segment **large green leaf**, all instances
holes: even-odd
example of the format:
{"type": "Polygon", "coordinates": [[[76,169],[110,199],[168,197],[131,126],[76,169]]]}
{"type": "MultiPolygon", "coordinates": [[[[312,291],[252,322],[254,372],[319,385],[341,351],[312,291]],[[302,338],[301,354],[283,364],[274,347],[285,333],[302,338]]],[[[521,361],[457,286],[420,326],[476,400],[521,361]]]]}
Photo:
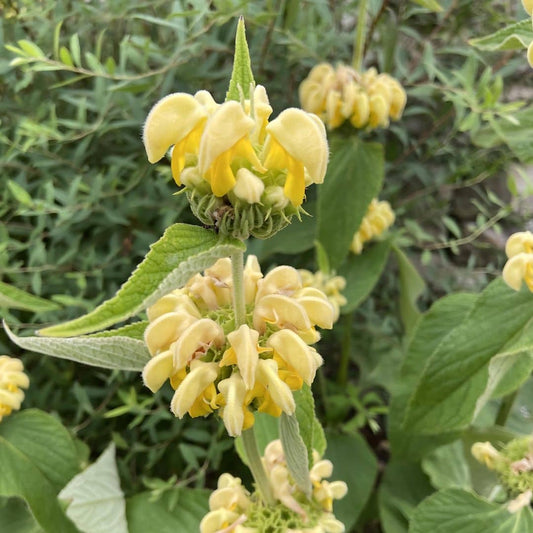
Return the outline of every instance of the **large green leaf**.
{"type": "Polygon", "coordinates": [[[79,471],[79,465],[77,452],[75,444],[65,427],[55,418],[39,410],[33,409],[28,409],[2,420],[0,427],[0,437],[6,440],[38,468],[53,488],[56,493],[79,471]]]}
{"type": "Polygon", "coordinates": [[[235,239],[223,238],[211,231],[195,226],[178,223],[168,228],[160,240],[153,244],[150,251],[128,280],[113,297],[102,304],[89,314],[65,323],[42,329],[39,333],[44,336],[63,337],[70,337],[100,330],[131,317],[152,304],[165,294],[185,284],[192,275],[209,267],[219,258],[224,257],[244,248],[244,243],[235,239]]]}
{"type": "Polygon", "coordinates": [[[347,298],[347,302],[341,309],[342,314],[354,311],[370,293],[378,281],[387,262],[389,256],[391,244],[389,240],[376,243],[365,249],[361,255],[349,255],[347,259],[342,265],[339,270],[339,275],[343,276],[346,280],[346,287],[343,291],[343,295],[347,298]]]}
{"type": "Polygon", "coordinates": [[[296,404],[295,415],[298,421],[300,434],[307,449],[309,465],[313,463],[312,453],[314,449],[323,457],[327,444],[323,429],[315,414],[315,405],[313,396],[310,387],[304,384],[301,390],[293,392],[296,404]]]}
{"type": "Polygon", "coordinates": [[[332,143],[332,155],[324,182],[319,189],[317,233],[317,239],[326,251],[332,269],[337,269],[347,254],[353,237],[360,225],[372,199],[378,196],[381,189],[384,176],[384,161],[383,146],[378,143],[369,143],[353,138],[332,143]]]}
{"type": "Polygon", "coordinates": [[[226,98],[226,100],[232,100],[241,101],[241,91],[244,98],[249,98],[250,87],[254,82],[249,51],[246,39],[244,19],[240,17],[238,22],[236,34],[233,70],[226,98]]]}
{"type": "Polygon", "coordinates": [[[408,533],[426,533],[430,531],[434,533],[478,533],[482,532],[499,533],[523,533],[533,531],[533,513],[528,505],[517,513],[510,513],[504,505],[492,503],[479,497],[473,493],[458,489],[447,489],[438,492],[423,501],[413,513],[408,533]]]}
{"type": "Polygon", "coordinates": [[[128,533],[126,518],[124,496],[120,487],[120,482],[115,460],[115,445],[110,445],[102,454],[97,461],[72,479],[59,494],[58,498],[68,503],[66,514],[83,533],[128,533]]]}
{"type": "Polygon", "coordinates": [[[469,40],[469,44],[485,51],[510,50],[527,48],[533,39],[533,31],[531,18],[512,24],[501,29],[492,34],[482,37],[469,40]]]}
{"type": "Polygon", "coordinates": [[[472,489],[472,482],[468,463],[462,441],[458,440],[454,442],[438,448],[422,460],[422,469],[429,477],[433,486],[437,489],[453,488],[472,489]]]}
{"type": "Polygon", "coordinates": [[[158,499],[154,499],[150,492],[138,494],[127,500],[127,517],[129,533],[146,533],[150,532],[165,533],[198,533],[200,521],[208,511],[209,491],[190,489],[174,489],[166,492],[158,499]]]}
{"type": "MultiPolygon", "coordinates": [[[[480,294],[471,310],[464,320],[430,352],[419,378],[409,397],[403,426],[404,430],[424,434],[436,434],[463,429],[470,424],[479,405],[478,401],[487,387],[491,359],[496,356],[512,356],[533,350],[533,296],[529,291],[517,293],[511,289],[499,278],[493,282],[480,294]]],[[[524,371],[521,366],[516,371],[524,371]]]]}
{"type": "Polygon", "coordinates": [[[0,531],[12,533],[43,533],[43,529],[37,524],[25,502],[19,498],[0,498],[0,531]]]}
{"type": "Polygon", "coordinates": [[[335,433],[327,433],[327,445],[326,458],[332,461],[334,467],[331,480],[341,480],[347,483],[348,493],[344,498],[334,502],[334,512],[337,518],[345,524],[346,531],[350,531],[357,521],[371,494],[378,471],[377,466],[377,460],[364,439],[358,434],[343,435],[335,433]]]}
{"type": "Polygon", "coordinates": [[[409,399],[418,382],[430,356],[450,333],[455,327],[459,326],[471,310],[478,295],[457,293],[443,298],[437,301],[418,323],[406,352],[404,363],[392,394],[388,421],[389,427],[388,431],[393,457],[415,460],[421,457],[428,451],[455,438],[454,434],[441,435],[437,437],[421,436],[401,428],[409,399]]]}
{"type": "Polygon", "coordinates": [[[84,336],[68,338],[33,337],[20,337],[15,335],[4,322],[5,330],[11,340],[20,347],[24,349],[60,358],[67,359],[92,366],[114,369],[140,371],[151,357],[143,341],[126,336],[118,335],[112,335],[113,332],[106,332],[107,336],[84,336]]]}
{"type": "MultiPolygon", "coordinates": [[[[263,456],[266,446],[273,441],[279,439],[279,419],[266,413],[254,412],[254,430],[256,441],[258,446],[259,454],[263,456]]],[[[242,440],[242,437],[238,436],[234,441],[236,450],[243,463],[247,465],[247,460],[242,440]]]]}
{"type": "Polygon", "coordinates": [[[35,312],[55,310],[60,309],[61,306],[56,303],[36,296],[3,282],[0,282],[0,307],[5,307],[9,308],[26,310],[35,312]]]}

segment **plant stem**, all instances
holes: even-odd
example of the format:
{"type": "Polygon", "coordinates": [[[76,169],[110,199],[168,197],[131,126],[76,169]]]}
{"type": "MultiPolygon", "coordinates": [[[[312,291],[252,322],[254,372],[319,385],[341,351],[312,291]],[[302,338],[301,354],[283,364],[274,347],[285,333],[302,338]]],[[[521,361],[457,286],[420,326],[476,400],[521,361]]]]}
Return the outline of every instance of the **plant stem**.
{"type": "Polygon", "coordinates": [[[511,410],[517,395],[518,389],[503,398],[498,411],[495,421],[495,425],[501,426],[505,426],[506,422],[511,410]]]}
{"type": "Polygon", "coordinates": [[[342,316],[343,328],[343,333],[341,351],[341,359],[339,365],[337,376],[337,383],[342,386],[346,386],[348,379],[348,372],[351,349],[351,337],[352,315],[350,312],[342,316]]]}
{"type": "Polygon", "coordinates": [[[246,322],[245,292],[244,285],[243,251],[238,251],[231,255],[233,287],[233,304],[235,316],[235,327],[236,329],[246,322]]]}
{"type": "Polygon", "coordinates": [[[275,503],[271,488],[260,456],[253,425],[252,427],[242,432],[242,440],[245,453],[248,461],[248,465],[258,488],[267,506],[271,506],[275,503]]]}
{"type": "Polygon", "coordinates": [[[360,0],[354,45],[354,51],[352,64],[355,71],[360,71],[362,64],[364,52],[365,42],[366,21],[367,7],[368,0],[360,0]]]}

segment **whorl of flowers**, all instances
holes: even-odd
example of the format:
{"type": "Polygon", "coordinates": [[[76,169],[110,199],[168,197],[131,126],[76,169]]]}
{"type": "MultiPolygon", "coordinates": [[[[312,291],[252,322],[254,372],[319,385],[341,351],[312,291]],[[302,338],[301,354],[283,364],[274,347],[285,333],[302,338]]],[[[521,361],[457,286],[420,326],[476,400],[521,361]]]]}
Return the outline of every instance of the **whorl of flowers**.
{"type": "Polygon", "coordinates": [[[527,231],[525,232],[519,232],[511,235],[507,241],[505,249],[508,260],[505,265],[502,274],[504,281],[514,290],[519,291],[524,281],[529,290],[533,292],[533,233],[527,231]]]}
{"type": "Polygon", "coordinates": [[[176,184],[184,186],[194,213],[204,224],[217,227],[219,231],[245,240],[250,234],[260,238],[268,237],[288,224],[291,217],[299,211],[305,195],[305,187],[313,183],[322,183],[325,175],[328,157],[328,150],[325,128],[315,115],[293,108],[283,110],[274,121],[268,121],[272,111],[265,88],[259,84],[253,91],[250,99],[239,102],[230,100],[218,105],[208,91],[201,90],[195,94],[175,93],[167,96],[155,104],[148,116],[143,130],[143,139],[149,162],[156,163],[171,149],[171,171],[176,184]]]}
{"type": "Polygon", "coordinates": [[[395,215],[389,203],[385,201],[380,201],[373,199],[370,204],[361,224],[354,236],[350,247],[351,251],[356,254],[360,254],[363,249],[364,243],[380,235],[384,232],[394,223],[395,215]]]}
{"type": "Polygon", "coordinates": [[[303,287],[299,272],[290,266],[278,266],[263,277],[256,256],[249,256],[244,269],[244,284],[246,308],[246,323],[236,327],[232,299],[232,269],[230,258],[220,259],[202,275],[198,274],[191,278],[183,289],[176,290],[165,296],[148,309],[149,324],[145,331],[145,341],[152,357],[143,370],[145,385],[155,393],[168,378],[175,391],[171,404],[172,413],[181,418],[187,413],[193,417],[204,416],[216,411],[221,415],[229,435],[235,436],[254,424],[254,410],[277,416],[284,412],[290,415],[294,413],[295,404],[292,392],[312,383],[317,369],[324,362],[312,345],[321,338],[315,327],[331,329],[333,323],[334,311],[325,294],[316,288],[303,287]]]}
{"type": "Polygon", "coordinates": [[[340,308],[348,302],[341,292],[346,286],[346,281],[344,277],[325,273],[321,271],[313,272],[304,269],[300,269],[299,271],[302,281],[304,287],[315,287],[324,293],[334,308],[334,324],[338,320],[340,313],[340,308]]]}
{"type": "MultiPolygon", "coordinates": [[[[531,0],[522,0],[522,2],[523,6],[526,11],[532,18],[532,25],[533,23],[533,1],[531,0]]],[[[533,68],[533,41],[532,41],[529,46],[527,52],[527,58],[530,66],[533,68]]]]}
{"type": "Polygon", "coordinates": [[[330,130],[340,127],[345,121],[349,121],[356,128],[363,128],[372,129],[389,126],[390,120],[400,120],[406,103],[406,94],[400,83],[388,74],[378,74],[376,69],[372,68],[363,73],[358,72],[349,66],[340,64],[335,68],[327,63],[321,63],[312,68],[308,76],[301,84],[299,90],[300,99],[303,109],[319,116],[330,130]]]}
{"type": "Polygon", "coordinates": [[[19,410],[24,397],[24,392],[20,389],[27,389],[29,386],[29,378],[23,371],[23,363],[18,359],[3,355],[0,358],[0,421],[6,416],[10,415],[13,410],[19,410]]]}
{"type": "Polygon", "coordinates": [[[512,512],[516,512],[521,508],[530,504],[533,492],[533,437],[524,437],[510,441],[499,451],[495,449],[490,442],[479,442],[474,444],[471,450],[472,454],[478,461],[497,473],[500,481],[510,497],[515,498],[508,503],[508,509],[512,512]]]}
{"type": "Polygon", "coordinates": [[[310,501],[297,486],[288,470],[281,443],[277,440],[272,442],[266,447],[263,462],[276,503],[274,506],[265,506],[259,493],[250,494],[243,486],[240,479],[225,473],[218,479],[218,487],[211,495],[209,501],[210,512],[204,517],[200,525],[200,533],[220,533],[224,532],[243,533],[259,533],[265,531],[272,533],[342,533],[345,529],[343,524],[335,518],[332,512],[333,500],[343,498],[348,490],[346,484],[341,481],[328,482],[325,478],[332,476],[333,466],[329,460],[320,460],[318,453],[314,452],[315,462],[309,473],[313,489],[310,501]]]}

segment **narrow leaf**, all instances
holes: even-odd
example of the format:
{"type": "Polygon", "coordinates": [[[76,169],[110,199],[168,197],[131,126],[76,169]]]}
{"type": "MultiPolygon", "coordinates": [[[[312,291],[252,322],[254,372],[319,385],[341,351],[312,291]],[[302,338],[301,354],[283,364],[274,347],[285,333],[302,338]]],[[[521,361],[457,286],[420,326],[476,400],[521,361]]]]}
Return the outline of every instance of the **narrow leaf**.
{"type": "Polygon", "coordinates": [[[65,323],[43,329],[39,333],[44,336],[63,337],[75,336],[100,330],[131,317],[154,303],[161,297],[172,290],[184,285],[192,275],[209,267],[219,258],[227,256],[236,251],[244,248],[243,242],[233,239],[223,239],[211,231],[195,226],[178,223],[168,228],[160,240],[156,242],[126,283],[120,288],[116,295],[102,304],[89,314],[65,323]]]}
{"type": "Polygon", "coordinates": [[[255,83],[251,67],[251,63],[248,46],[246,39],[244,19],[241,15],[238,22],[236,34],[234,60],[233,69],[227,94],[226,95],[226,100],[232,100],[241,101],[241,92],[245,99],[250,98],[250,86],[255,83]]]}
{"type": "Polygon", "coordinates": [[[434,12],[441,12],[443,9],[441,5],[435,0],[411,0],[418,4],[427,9],[434,12]]]}
{"type": "Polygon", "coordinates": [[[531,19],[526,19],[503,28],[489,35],[469,40],[469,44],[484,51],[511,50],[527,48],[533,39],[533,31],[531,19]]]}
{"type": "Polygon", "coordinates": [[[27,191],[21,186],[13,180],[8,180],[7,183],[8,188],[15,199],[21,204],[25,206],[29,206],[33,205],[33,201],[31,197],[27,191]]]}
{"type": "Polygon", "coordinates": [[[0,281],[0,307],[6,307],[12,309],[21,309],[36,312],[56,310],[61,308],[61,306],[54,302],[33,295],[6,283],[0,281]]]}
{"type": "Polygon", "coordinates": [[[125,336],[108,336],[104,337],[84,336],[69,338],[19,337],[12,332],[4,322],[5,330],[10,339],[21,348],[43,354],[103,368],[137,371],[141,371],[150,357],[149,353],[143,341],[125,336]]]}

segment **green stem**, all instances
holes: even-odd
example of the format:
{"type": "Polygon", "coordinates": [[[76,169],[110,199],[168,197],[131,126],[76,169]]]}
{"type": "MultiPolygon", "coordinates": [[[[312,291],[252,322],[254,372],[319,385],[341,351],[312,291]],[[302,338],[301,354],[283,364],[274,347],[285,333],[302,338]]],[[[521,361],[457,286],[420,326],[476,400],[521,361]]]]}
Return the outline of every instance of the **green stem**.
{"type": "Polygon", "coordinates": [[[365,43],[366,24],[367,6],[368,0],[360,0],[354,45],[354,51],[352,64],[355,71],[360,71],[362,65],[365,43]]]}
{"type": "Polygon", "coordinates": [[[509,415],[512,408],[515,400],[518,393],[518,389],[503,398],[498,411],[495,422],[495,425],[501,426],[505,426],[509,415]]]}
{"type": "Polygon", "coordinates": [[[250,470],[256,483],[257,488],[260,492],[264,501],[268,506],[272,506],[275,502],[269,481],[267,476],[260,456],[253,425],[252,427],[242,432],[242,440],[245,453],[250,470]]]}
{"type": "Polygon", "coordinates": [[[341,359],[339,365],[337,376],[337,383],[342,386],[346,386],[348,379],[348,373],[351,350],[351,337],[352,315],[350,312],[342,316],[343,328],[343,332],[341,352],[341,359]]]}
{"type": "Polygon", "coordinates": [[[246,323],[245,289],[244,288],[244,274],[243,259],[244,255],[243,251],[238,251],[231,255],[233,287],[233,304],[235,316],[235,329],[246,323]]]}

